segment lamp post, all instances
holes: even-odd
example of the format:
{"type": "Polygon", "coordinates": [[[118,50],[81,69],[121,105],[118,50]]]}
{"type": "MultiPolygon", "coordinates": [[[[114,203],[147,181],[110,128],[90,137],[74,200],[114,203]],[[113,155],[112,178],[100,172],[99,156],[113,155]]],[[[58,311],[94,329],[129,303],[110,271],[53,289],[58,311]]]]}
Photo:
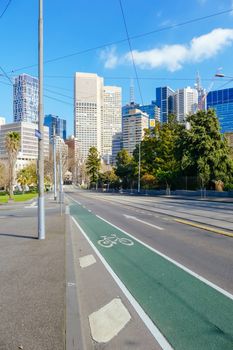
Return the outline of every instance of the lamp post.
{"type": "Polygon", "coordinates": [[[53,124],[53,169],[54,185],[54,199],[56,202],[57,198],[57,181],[56,164],[56,126],[57,125],[53,124]]]}
{"type": "Polygon", "coordinates": [[[138,170],[138,193],[140,193],[140,179],[141,173],[140,175],[141,171],[141,140],[139,143],[139,155],[138,170]]]}
{"type": "Polygon", "coordinates": [[[38,117],[38,127],[40,135],[38,139],[38,239],[40,240],[45,239],[45,219],[44,196],[44,129],[43,125],[44,123],[43,100],[43,0],[39,0],[39,20],[38,27],[39,31],[38,42],[38,58],[39,62],[38,67],[39,89],[38,117]]]}
{"type": "Polygon", "coordinates": [[[216,72],[215,77],[224,78],[233,79],[233,77],[232,76],[228,76],[222,73],[217,73],[216,72]]]}

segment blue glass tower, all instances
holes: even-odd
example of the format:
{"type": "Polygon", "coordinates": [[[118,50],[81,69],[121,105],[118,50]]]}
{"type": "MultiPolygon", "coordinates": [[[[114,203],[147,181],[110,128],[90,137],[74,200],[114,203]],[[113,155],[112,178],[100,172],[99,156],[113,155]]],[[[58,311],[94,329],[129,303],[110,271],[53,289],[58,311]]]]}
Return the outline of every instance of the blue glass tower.
{"type": "Polygon", "coordinates": [[[60,118],[60,117],[50,114],[48,115],[46,115],[44,119],[44,125],[49,127],[49,136],[50,142],[52,142],[53,136],[53,126],[55,125],[56,132],[56,136],[60,136],[63,140],[66,140],[66,120],[60,118]]]}
{"type": "Polygon", "coordinates": [[[207,109],[210,108],[216,109],[215,110],[220,123],[221,131],[223,133],[229,132],[233,132],[233,88],[229,88],[227,89],[211,91],[207,96],[207,109]]]}
{"type": "Polygon", "coordinates": [[[162,123],[166,123],[168,120],[168,115],[172,113],[174,113],[174,91],[170,88],[167,86],[163,87],[157,87],[156,90],[156,103],[157,105],[160,109],[160,122],[162,123]]]}

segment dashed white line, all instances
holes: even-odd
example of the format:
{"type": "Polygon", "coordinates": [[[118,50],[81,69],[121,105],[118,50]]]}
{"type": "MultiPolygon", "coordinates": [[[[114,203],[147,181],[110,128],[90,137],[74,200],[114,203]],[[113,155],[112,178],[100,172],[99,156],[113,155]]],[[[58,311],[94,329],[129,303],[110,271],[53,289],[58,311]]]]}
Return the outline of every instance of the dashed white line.
{"type": "Polygon", "coordinates": [[[159,230],[164,230],[162,227],[155,225],[139,219],[133,216],[128,215],[124,214],[122,215],[126,217],[126,218],[135,220],[144,224],[150,226],[159,230]]]}

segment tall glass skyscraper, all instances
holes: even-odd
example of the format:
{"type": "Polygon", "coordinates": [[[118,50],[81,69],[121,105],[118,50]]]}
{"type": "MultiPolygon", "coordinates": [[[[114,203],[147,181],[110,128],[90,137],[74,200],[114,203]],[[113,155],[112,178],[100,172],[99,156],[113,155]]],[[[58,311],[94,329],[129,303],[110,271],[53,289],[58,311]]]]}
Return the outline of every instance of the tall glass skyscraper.
{"type": "Polygon", "coordinates": [[[160,122],[162,123],[166,123],[168,120],[168,115],[172,113],[174,113],[174,91],[170,88],[167,86],[163,87],[157,87],[156,90],[156,104],[160,109],[160,122]]]}
{"type": "Polygon", "coordinates": [[[53,138],[53,128],[55,124],[56,136],[59,136],[61,139],[66,140],[66,120],[63,119],[57,116],[50,114],[48,115],[46,115],[44,119],[44,125],[49,127],[49,135],[50,143],[52,142],[53,138]]]}
{"type": "Polygon", "coordinates": [[[207,96],[207,108],[211,108],[215,109],[218,118],[220,123],[222,133],[231,132],[233,131],[233,88],[229,88],[227,89],[211,91],[207,96]]]}
{"type": "Polygon", "coordinates": [[[14,122],[18,122],[22,121],[26,122],[37,123],[38,121],[38,79],[26,74],[22,74],[15,78],[13,88],[13,112],[14,122]]]}

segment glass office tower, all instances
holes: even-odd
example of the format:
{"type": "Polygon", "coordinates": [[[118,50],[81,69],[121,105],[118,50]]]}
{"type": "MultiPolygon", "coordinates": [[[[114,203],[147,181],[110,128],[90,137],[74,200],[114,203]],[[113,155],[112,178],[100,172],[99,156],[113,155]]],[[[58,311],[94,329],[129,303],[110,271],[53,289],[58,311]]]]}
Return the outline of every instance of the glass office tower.
{"type": "Polygon", "coordinates": [[[156,104],[160,109],[160,122],[162,123],[166,123],[168,120],[168,115],[172,113],[174,113],[174,91],[170,88],[167,86],[163,87],[160,87],[156,88],[156,104]]]}
{"type": "Polygon", "coordinates": [[[48,115],[46,115],[44,119],[44,125],[49,127],[49,135],[50,143],[52,142],[53,138],[53,126],[55,125],[56,132],[56,136],[58,136],[64,140],[66,140],[66,120],[63,119],[57,116],[50,114],[48,115]]]}
{"type": "Polygon", "coordinates": [[[222,133],[231,132],[233,131],[233,88],[229,88],[227,89],[211,91],[207,96],[207,108],[211,108],[215,109],[218,118],[220,123],[221,131],[222,133]]]}

